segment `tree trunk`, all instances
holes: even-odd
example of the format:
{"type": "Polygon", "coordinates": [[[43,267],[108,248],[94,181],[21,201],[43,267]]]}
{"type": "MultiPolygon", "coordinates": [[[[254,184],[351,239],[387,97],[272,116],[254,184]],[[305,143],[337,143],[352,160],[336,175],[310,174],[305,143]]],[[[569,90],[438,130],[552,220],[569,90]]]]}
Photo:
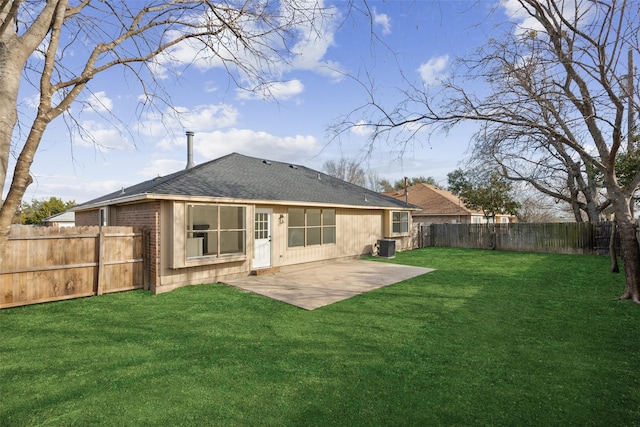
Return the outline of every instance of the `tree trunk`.
{"type": "Polygon", "coordinates": [[[591,200],[587,202],[587,206],[586,213],[587,211],[588,222],[592,224],[596,224],[599,222],[600,218],[600,211],[599,207],[595,204],[593,200],[591,200]]]}
{"type": "MultiPolygon", "coordinates": [[[[5,43],[0,42],[0,199],[4,193],[4,187],[8,173],[9,160],[13,131],[17,122],[17,99],[19,88],[21,72],[21,66],[16,69],[18,65],[9,52],[5,43]]],[[[21,201],[14,201],[0,200],[0,207],[0,265],[4,256],[4,252],[10,231],[13,218],[21,201]]]]}
{"type": "Polygon", "coordinates": [[[39,113],[34,122],[16,163],[10,188],[3,204],[0,208],[0,265],[2,262],[5,248],[11,228],[13,218],[20,204],[28,186],[32,183],[32,179],[30,170],[34,157],[47,125],[51,120],[49,116],[44,116],[39,113]]]}
{"type": "Polygon", "coordinates": [[[619,268],[617,256],[616,245],[616,221],[611,221],[611,227],[609,245],[609,252],[611,260],[610,273],[619,273],[619,268]]]}
{"type": "MultiPolygon", "coordinates": [[[[4,192],[4,187],[9,171],[9,159],[14,129],[18,120],[17,102],[23,69],[28,58],[41,43],[52,28],[52,20],[56,12],[62,17],[68,5],[68,0],[59,0],[55,1],[47,1],[36,18],[22,35],[18,35],[14,27],[17,17],[17,9],[13,9],[14,2],[3,2],[0,11],[1,23],[6,24],[0,34],[0,197],[4,192]]],[[[52,119],[42,112],[42,103],[24,146],[15,150],[20,152],[13,174],[12,182],[6,197],[0,205],[0,265],[2,262],[13,218],[21,202],[26,189],[31,182],[30,167],[46,126],[52,119]]],[[[43,77],[51,79],[50,72],[43,77]]],[[[51,46],[55,41],[49,40],[51,46]]]]}
{"type": "Polygon", "coordinates": [[[19,88],[21,71],[21,67],[16,64],[7,47],[4,43],[0,42],[0,197],[4,192],[4,185],[6,181],[10,152],[13,131],[17,121],[17,99],[19,88]]]}
{"type": "Polygon", "coordinates": [[[626,218],[622,219],[618,219],[618,223],[621,242],[621,255],[625,271],[626,283],[624,292],[620,299],[629,299],[636,303],[640,303],[640,248],[636,234],[636,227],[632,218],[626,218]]]}

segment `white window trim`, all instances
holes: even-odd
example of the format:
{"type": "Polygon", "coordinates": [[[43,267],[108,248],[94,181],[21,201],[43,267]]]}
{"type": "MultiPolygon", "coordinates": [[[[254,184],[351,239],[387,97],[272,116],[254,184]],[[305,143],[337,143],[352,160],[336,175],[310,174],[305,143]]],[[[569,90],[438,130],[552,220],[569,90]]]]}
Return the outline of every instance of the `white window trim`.
{"type": "Polygon", "coordinates": [[[226,264],[246,261],[250,243],[246,239],[248,234],[251,230],[248,215],[251,211],[250,206],[239,204],[221,204],[221,206],[236,206],[244,208],[245,216],[245,253],[237,255],[225,255],[221,257],[213,257],[207,256],[191,258],[187,258],[186,238],[187,236],[187,205],[199,204],[206,205],[208,203],[174,202],[172,210],[173,216],[171,223],[171,239],[170,237],[171,254],[169,267],[177,269],[183,268],[221,264],[226,264]]]}
{"type": "Polygon", "coordinates": [[[408,211],[391,211],[390,216],[390,228],[392,236],[404,236],[409,235],[411,228],[411,217],[408,211]],[[407,230],[403,231],[395,232],[394,229],[394,224],[399,224],[401,225],[406,222],[402,220],[398,221],[394,221],[394,214],[396,213],[405,214],[407,218],[406,220],[407,230]]]}

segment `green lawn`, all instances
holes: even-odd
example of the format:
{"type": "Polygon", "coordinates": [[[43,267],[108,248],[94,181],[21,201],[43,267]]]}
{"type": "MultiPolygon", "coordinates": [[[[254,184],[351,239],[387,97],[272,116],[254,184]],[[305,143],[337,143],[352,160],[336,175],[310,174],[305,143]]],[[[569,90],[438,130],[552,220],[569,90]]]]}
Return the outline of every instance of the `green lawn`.
{"type": "Polygon", "coordinates": [[[537,426],[640,425],[640,307],[617,299],[624,287],[624,276],[609,274],[607,257],[518,253],[440,248],[430,248],[399,254],[391,262],[435,268],[435,272],[310,312],[218,284],[190,287],[155,296],[143,290],[0,311],[0,426],[178,425],[303,426],[395,426],[472,425],[537,426]]]}

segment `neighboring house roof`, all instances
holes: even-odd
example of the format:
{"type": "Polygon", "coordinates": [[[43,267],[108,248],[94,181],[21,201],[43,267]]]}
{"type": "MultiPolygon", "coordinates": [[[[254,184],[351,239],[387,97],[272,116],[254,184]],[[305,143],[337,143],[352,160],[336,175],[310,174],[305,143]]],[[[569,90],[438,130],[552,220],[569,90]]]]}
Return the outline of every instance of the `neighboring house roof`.
{"type": "Polygon", "coordinates": [[[67,211],[48,217],[42,220],[42,224],[51,223],[75,223],[75,212],[70,211],[67,211]]]}
{"type": "Polygon", "coordinates": [[[66,211],[61,213],[48,217],[42,220],[42,225],[61,225],[74,226],[76,223],[76,212],[66,211]]]}
{"type": "Polygon", "coordinates": [[[160,198],[216,198],[240,200],[312,203],[361,207],[404,208],[416,208],[390,197],[341,180],[303,166],[255,158],[235,153],[162,177],[158,177],[123,189],[76,206],[73,210],[80,210],[117,203],[160,198]]]}
{"type": "MultiPolygon", "coordinates": [[[[444,216],[449,215],[462,216],[484,215],[481,211],[474,210],[467,208],[459,197],[448,191],[425,183],[420,183],[407,188],[407,192],[408,202],[421,208],[420,210],[413,213],[414,216],[426,215],[435,216],[433,215],[444,216]]],[[[383,193],[384,194],[399,200],[405,200],[405,189],[383,193]]]]}

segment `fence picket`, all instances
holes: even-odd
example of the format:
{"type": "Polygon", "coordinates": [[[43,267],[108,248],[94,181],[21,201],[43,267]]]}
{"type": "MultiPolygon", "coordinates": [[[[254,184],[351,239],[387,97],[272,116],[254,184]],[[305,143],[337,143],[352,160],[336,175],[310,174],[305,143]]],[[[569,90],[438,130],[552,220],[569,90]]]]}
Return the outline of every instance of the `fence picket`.
{"type": "Polygon", "coordinates": [[[423,240],[430,246],[495,249],[509,251],[547,252],[574,254],[608,254],[611,223],[605,222],[599,224],[581,223],[520,223],[498,224],[431,224],[423,235],[423,240]]]}
{"type": "Polygon", "coordinates": [[[0,309],[18,306],[143,288],[145,284],[144,271],[144,259],[143,230],[137,227],[105,227],[101,230],[97,227],[70,227],[66,228],[21,226],[13,226],[7,244],[5,255],[0,266],[0,309]]]}

